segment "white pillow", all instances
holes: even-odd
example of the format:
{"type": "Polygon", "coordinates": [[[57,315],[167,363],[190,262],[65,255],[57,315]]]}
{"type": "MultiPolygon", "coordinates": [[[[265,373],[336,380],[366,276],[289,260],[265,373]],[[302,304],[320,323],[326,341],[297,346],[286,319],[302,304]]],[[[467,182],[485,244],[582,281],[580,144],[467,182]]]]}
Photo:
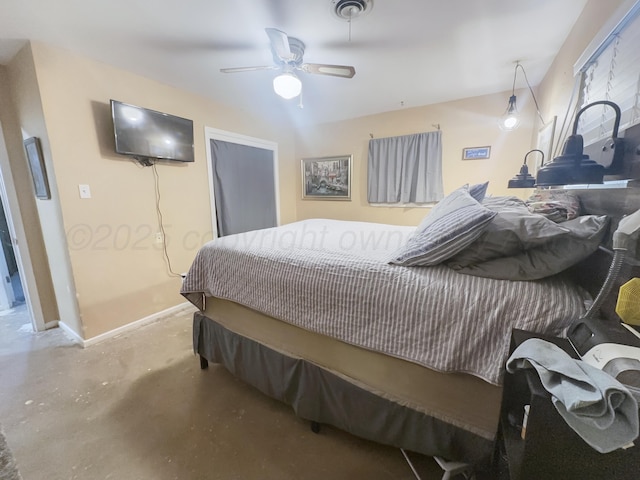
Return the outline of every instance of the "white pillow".
{"type": "Polygon", "coordinates": [[[390,263],[406,266],[429,266],[441,263],[464,249],[480,236],[491,220],[495,217],[496,213],[483,206],[471,196],[466,188],[456,190],[439,202],[421,223],[415,233],[399,251],[395,253],[390,263]]]}

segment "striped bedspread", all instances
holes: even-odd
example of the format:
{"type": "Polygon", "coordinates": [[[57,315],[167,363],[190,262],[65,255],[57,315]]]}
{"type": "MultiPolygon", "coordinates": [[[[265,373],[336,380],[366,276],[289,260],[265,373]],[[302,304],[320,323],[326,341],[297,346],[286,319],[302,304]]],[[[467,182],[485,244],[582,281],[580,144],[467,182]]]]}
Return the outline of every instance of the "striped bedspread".
{"type": "Polygon", "coordinates": [[[298,222],[279,227],[224,237],[208,243],[199,251],[183,283],[181,294],[202,310],[204,295],[231,300],[268,315],[306,329],[337,338],[345,342],[398,357],[444,372],[467,372],[494,384],[500,384],[502,367],[507,355],[511,328],[517,328],[559,335],[570,321],[583,312],[586,293],[559,276],[528,282],[495,280],[459,274],[444,265],[429,267],[406,267],[387,264],[388,260],[413,232],[414,228],[369,223],[316,219],[298,222]]]}

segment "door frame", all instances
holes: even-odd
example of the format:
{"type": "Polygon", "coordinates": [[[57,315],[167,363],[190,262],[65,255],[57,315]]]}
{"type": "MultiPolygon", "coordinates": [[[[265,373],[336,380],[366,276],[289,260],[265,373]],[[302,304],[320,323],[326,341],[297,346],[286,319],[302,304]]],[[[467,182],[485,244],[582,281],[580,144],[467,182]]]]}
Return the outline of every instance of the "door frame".
{"type": "Polygon", "coordinates": [[[22,221],[22,216],[15,186],[12,180],[11,167],[2,128],[0,124],[0,196],[4,206],[7,223],[11,237],[19,275],[22,285],[25,300],[34,331],[39,332],[58,325],[56,321],[45,324],[44,314],[41,307],[39,294],[32,262],[27,242],[27,238],[22,221]]]}
{"type": "Polygon", "coordinates": [[[214,191],[213,172],[211,148],[211,140],[218,140],[245,146],[249,146],[271,151],[273,156],[274,185],[275,193],[276,221],[276,225],[280,225],[279,173],[278,164],[278,145],[276,142],[213,128],[209,127],[205,127],[205,143],[211,210],[211,215],[213,238],[218,238],[216,208],[214,191]]]}

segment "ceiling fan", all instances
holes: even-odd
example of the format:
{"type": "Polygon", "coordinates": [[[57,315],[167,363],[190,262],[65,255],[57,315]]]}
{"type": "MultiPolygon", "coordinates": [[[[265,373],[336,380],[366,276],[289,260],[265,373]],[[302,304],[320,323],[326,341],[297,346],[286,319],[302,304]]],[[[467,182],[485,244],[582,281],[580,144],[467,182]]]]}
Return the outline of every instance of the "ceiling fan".
{"type": "Polygon", "coordinates": [[[262,70],[282,70],[281,74],[274,78],[274,89],[278,95],[288,99],[298,96],[301,91],[301,82],[293,71],[300,70],[307,73],[334,76],[346,78],[352,78],[355,74],[355,68],[351,66],[309,63],[304,63],[303,58],[305,46],[301,40],[293,37],[289,37],[286,33],[274,28],[266,28],[265,30],[270,40],[273,57],[275,65],[263,66],[223,68],[219,71],[226,73],[231,73],[262,70]]]}

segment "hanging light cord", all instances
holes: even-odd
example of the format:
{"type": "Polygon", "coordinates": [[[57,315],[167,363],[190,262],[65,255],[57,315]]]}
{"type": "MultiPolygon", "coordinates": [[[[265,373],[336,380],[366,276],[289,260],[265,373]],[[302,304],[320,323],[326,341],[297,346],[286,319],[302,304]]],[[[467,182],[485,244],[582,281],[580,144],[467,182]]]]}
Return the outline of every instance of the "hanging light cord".
{"type": "Polygon", "coordinates": [[[536,97],[530,84],[525,70],[523,66],[517,61],[514,74],[514,80],[512,92],[515,92],[515,83],[518,66],[521,69],[525,79],[527,85],[534,101],[536,107],[536,111],[543,125],[545,125],[545,121],[542,117],[538,103],[536,97]]]}
{"type": "MultiPolygon", "coordinates": [[[[520,66],[519,62],[517,62],[515,67],[514,70],[514,76],[512,88],[512,96],[515,95],[515,89],[517,74],[517,70],[518,66],[520,66]]],[[[526,75],[525,76],[526,78],[526,75]]]]}

